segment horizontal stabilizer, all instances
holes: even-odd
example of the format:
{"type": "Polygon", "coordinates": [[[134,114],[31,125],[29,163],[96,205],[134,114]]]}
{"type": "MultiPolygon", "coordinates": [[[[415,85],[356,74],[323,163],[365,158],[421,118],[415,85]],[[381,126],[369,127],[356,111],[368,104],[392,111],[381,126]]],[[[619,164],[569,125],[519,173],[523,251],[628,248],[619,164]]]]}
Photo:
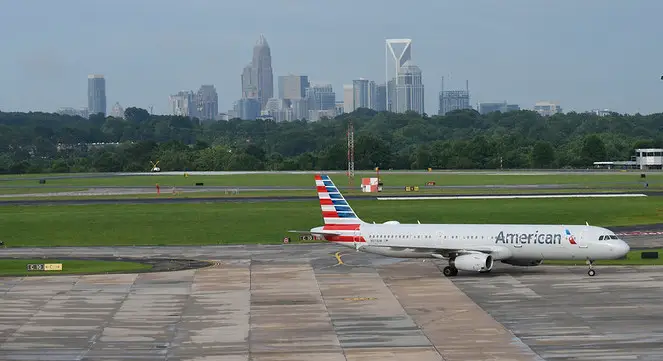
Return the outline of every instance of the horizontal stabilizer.
{"type": "Polygon", "coordinates": [[[289,233],[297,233],[301,235],[328,235],[337,236],[342,234],[338,232],[328,231],[314,231],[316,232],[308,231],[304,231],[290,230],[289,233]]]}

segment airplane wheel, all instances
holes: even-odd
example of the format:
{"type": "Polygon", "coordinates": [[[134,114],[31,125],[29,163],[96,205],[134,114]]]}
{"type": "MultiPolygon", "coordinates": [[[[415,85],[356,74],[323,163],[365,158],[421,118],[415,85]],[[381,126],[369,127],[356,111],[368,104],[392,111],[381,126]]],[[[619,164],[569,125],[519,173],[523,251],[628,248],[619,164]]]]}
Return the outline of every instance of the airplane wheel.
{"type": "Polygon", "coordinates": [[[443,270],[443,274],[447,277],[457,276],[458,270],[450,266],[446,266],[443,270]]]}
{"type": "Polygon", "coordinates": [[[591,276],[595,276],[595,271],[592,269],[591,269],[588,271],[588,275],[591,276]]]}

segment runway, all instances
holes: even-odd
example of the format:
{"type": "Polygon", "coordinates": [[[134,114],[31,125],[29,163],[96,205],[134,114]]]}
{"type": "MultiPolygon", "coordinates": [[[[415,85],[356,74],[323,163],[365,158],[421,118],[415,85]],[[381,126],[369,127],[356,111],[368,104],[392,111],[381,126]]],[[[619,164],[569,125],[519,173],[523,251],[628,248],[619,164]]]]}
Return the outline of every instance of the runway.
{"type": "MultiPolygon", "coordinates": [[[[309,175],[321,173],[330,174],[346,174],[347,170],[303,171],[190,171],[183,170],[179,171],[145,172],[123,172],[101,173],[84,173],[49,175],[36,175],[28,174],[12,177],[0,177],[0,181],[31,180],[37,181],[41,179],[85,179],[115,177],[148,176],[171,175],[182,176],[185,172],[192,176],[199,175],[206,176],[215,175],[245,175],[249,174],[254,175],[277,174],[302,174],[309,175]]],[[[581,175],[624,174],[619,170],[602,170],[596,169],[574,170],[565,169],[549,170],[524,169],[514,170],[505,169],[507,170],[435,170],[431,171],[421,170],[380,170],[384,174],[451,174],[490,175],[512,175],[516,176],[525,175],[551,175],[558,174],[581,175]]],[[[374,175],[375,171],[356,171],[355,175],[374,175]]],[[[636,174],[641,173],[641,170],[631,170],[626,173],[636,174]]],[[[647,173],[652,173],[652,170],[648,170],[647,173]]]]}
{"type": "MultiPolygon", "coordinates": [[[[462,274],[452,279],[441,276],[439,268],[445,262],[394,259],[358,252],[332,244],[295,244],[264,246],[38,248],[1,250],[6,257],[172,257],[215,261],[213,268],[145,274],[0,278],[0,360],[48,359],[53,360],[94,359],[115,360],[402,360],[593,360],[632,356],[653,360],[662,358],[663,326],[660,318],[663,269],[654,267],[597,267],[597,277],[589,278],[584,267],[544,266],[525,268],[497,264],[491,274],[462,274]]],[[[633,236],[627,241],[634,247],[650,245],[652,241],[633,236]]]]}
{"type": "MultiPolygon", "coordinates": [[[[38,198],[46,196],[37,194],[31,196],[35,199],[0,199],[0,206],[5,205],[84,205],[107,204],[170,204],[205,203],[250,202],[316,201],[318,199],[316,195],[306,196],[281,196],[277,195],[261,196],[244,196],[238,195],[182,197],[175,196],[147,198],[71,198],[59,199],[55,198],[43,199],[38,198]]],[[[560,193],[550,192],[534,193],[521,192],[517,193],[509,193],[513,196],[530,197],[558,197],[569,196],[570,193],[560,193]]],[[[375,195],[347,195],[343,196],[348,200],[378,200],[383,197],[375,195]]],[[[467,197],[486,197],[490,194],[472,193],[460,193],[452,195],[438,195],[439,198],[446,197],[450,198],[467,197]]],[[[663,196],[663,192],[653,191],[655,192],[620,192],[621,195],[630,194],[635,196],[643,194],[647,196],[663,196]]],[[[431,195],[416,195],[410,195],[400,196],[401,199],[407,197],[413,199],[430,197],[431,195]]],[[[596,193],[584,192],[578,192],[579,195],[588,196],[596,195],[596,193]]],[[[508,194],[500,194],[504,197],[508,194]]]]}

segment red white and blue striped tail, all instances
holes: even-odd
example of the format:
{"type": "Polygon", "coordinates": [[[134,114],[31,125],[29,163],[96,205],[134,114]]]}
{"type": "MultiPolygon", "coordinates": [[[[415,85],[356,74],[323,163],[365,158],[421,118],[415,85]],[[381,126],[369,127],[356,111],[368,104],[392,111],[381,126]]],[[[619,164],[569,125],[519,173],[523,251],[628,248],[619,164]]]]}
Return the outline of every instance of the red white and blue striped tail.
{"type": "Polygon", "coordinates": [[[328,175],[315,175],[316,186],[325,225],[358,225],[364,223],[355,213],[328,175]]]}

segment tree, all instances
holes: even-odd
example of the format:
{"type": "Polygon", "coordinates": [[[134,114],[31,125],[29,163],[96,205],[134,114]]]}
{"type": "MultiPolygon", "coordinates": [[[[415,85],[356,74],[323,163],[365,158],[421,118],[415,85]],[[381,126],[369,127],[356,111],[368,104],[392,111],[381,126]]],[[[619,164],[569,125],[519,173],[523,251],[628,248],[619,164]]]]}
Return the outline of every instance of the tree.
{"type": "Polygon", "coordinates": [[[96,171],[143,171],[149,169],[149,161],[159,159],[161,169],[222,170],[299,170],[318,169],[341,170],[347,168],[347,123],[351,118],[355,129],[355,170],[381,169],[436,168],[479,169],[545,167],[586,167],[599,160],[626,160],[631,158],[634,148],[663,146],[663,114],[640,115],[623,115],[614,113],[604,116],[573,112],[544,118],[532,110],[482,115],[473,110],[458,110],[443,116],[420,115],[414,112],[401,114],[363,109],[331,119],[310,122],[301,120],[285,122],[234,119],[226,121],[200,123],[196,118],[168,115],[154,115],[141,108],[129,107],[125,113],[126,119],[93,115],[89,120],[81,117],[39,112],[21,113],[0,113],[0,172],[9,173],[47,171],[91,172],[96,171]]]}
{"type": "Polygon", "coordinates": [[[553,147],[550,142],[542,141],[538,141],[534,146],[532,152],[532,167],[537,168],[548,168],[552,167],[555,157],[555,152],[553,147]]]}
{"type": "Polygon", "coordinates": [[[587,165],[591,165],[595,161],[605,161],[606,154],[606,150],[605,145],[601,138],[597,134],[587,135],[584,139],[581,154],[583,160],[587,165]]]}

